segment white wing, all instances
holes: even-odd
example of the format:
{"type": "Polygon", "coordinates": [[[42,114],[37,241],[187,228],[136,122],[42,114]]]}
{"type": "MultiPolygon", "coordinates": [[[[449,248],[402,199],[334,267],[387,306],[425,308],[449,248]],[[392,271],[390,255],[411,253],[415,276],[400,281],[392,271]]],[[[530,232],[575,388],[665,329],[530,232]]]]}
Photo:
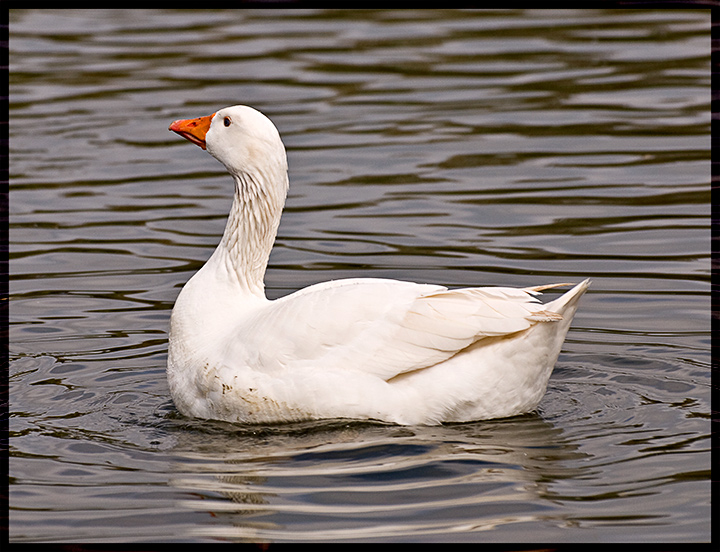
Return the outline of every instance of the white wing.
{"type": "MultiPolygon", "coordinates": [[[[275,301],[247,319],[232,333],[233,344],[227,351],[228,356],[243,355],[253,368],[268,371],[302,365],[320,369],[331,367],[364,371],[386,380],[406,372],[432,366],[449,358],[483,337],[508,335],[523,330],[538,322],[549,322],[562,319],[559,314],[545,311],[543,306],[535,297],[537,291],[506,288],[472,288],[451,290],[438,286],[378,279],[350,279],[315,285],[275,301]]],[[[228,364],[233,365],[233,358],[226,357],[228,364]]]]}

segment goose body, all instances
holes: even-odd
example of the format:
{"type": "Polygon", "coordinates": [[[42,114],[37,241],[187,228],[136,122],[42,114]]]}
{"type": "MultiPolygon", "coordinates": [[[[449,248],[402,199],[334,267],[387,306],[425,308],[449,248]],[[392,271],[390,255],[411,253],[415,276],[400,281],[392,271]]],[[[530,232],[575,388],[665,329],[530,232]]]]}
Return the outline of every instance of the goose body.
{"type": "Polygon", "coordinates": [[[579,300],[590,283],[587,279],[556,299],[543,305],[537,298],[541,290],[570,284],[559,284],[522,289],[493,287],[450,290],[441,286],[371,278],[349,279],[320,283],[271,302],[265,297],[263,279],[285,200],[288,182],[285,148],[273,123],[258,111],[246,106],[227,107],[209,116],[172,122],[170,129],[206,150],[227,167],[235,183],[234,200],[222,240],[208,261],[183,287],[171,315],[167,373],[171,394],[178,410],[186,416],[249,423],[277,422],[325,418],[377,419],[402,424],[432,424],[506,417],[533,411],[541,400],[579,300]]]}

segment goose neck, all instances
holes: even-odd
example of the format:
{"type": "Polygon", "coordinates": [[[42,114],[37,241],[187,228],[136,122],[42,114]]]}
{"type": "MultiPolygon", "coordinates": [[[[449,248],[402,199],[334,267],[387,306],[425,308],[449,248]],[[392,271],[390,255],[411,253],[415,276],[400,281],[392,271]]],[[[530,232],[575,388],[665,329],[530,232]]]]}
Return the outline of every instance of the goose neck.
{"type": "Polygon", "coordinates": [[[260,177],[244,173],[234,176],[235,184],[235,191],[231,209],[223,236],[216,252],[224,270],[243,289],[255,295],[264,295],[264,277],[270,254],[276,235],[285,198],[287,177],[285,174],[285,185],[280,187],[282,191],[278,193],[272,186],[268,186],[260,177]]]}

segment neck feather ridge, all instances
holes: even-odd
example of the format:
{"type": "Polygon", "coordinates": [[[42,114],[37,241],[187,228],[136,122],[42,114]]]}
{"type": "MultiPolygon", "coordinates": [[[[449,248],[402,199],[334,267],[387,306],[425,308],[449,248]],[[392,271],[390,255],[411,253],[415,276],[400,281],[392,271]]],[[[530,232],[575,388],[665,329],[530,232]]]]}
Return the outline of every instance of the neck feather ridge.
{"type": "Polygon", "coordinates": [[[264,277],[270,253],[276,237],[287,190],[287,173],[279,175],[252,175],[245,173],[234,175],[235,185],[235,194],[225,230],[218,249],[222,249],[225,268],[232,279],[236,277],[238,285],[254,294],[264,296],[264,277]],[[280,181],[268,182],[268,176],[274,176],[280,181]]]}

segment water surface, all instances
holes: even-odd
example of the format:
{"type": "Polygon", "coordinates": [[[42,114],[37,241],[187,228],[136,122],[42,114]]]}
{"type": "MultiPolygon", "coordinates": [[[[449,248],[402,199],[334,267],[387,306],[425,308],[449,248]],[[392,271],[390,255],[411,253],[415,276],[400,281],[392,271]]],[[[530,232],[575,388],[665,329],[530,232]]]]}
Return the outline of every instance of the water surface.
{"type": "Polygon", "coordinates": [[[310,10],[167,11],[19,10],[10,13],[10,456],[10,536],[13,541],[566,541],[709,541],[710,532],[710,10],[652,11],[338,11],[310,10]],[[172,119],[200,116],[239,102],[252,105],[273,118],[288,148],[291,188],[265,282],[272,299],[317,282],[346,277],[388,277],[450,286],[503,285],[520,287],[593,278],[537,412],[505,420],[427,427],[335,420],[264,426],[245,426],[185,419],[172,406],[165,377],[168,318],[180,288],[211,254],[223,230],[231,199],[232,181],[218,162],[166,129],[172,119]]]}

